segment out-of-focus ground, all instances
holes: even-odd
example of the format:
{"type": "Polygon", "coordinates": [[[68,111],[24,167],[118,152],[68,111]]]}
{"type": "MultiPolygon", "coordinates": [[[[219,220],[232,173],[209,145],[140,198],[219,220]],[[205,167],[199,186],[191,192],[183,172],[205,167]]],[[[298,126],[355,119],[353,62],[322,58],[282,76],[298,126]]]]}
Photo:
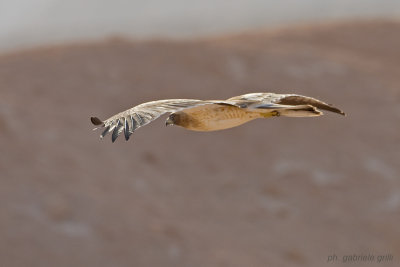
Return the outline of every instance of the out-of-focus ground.
{"type": "MultiPolygon", "coordinates": [[[[325,266],[329,255],[337,254],[339,261],[344,255],[392,254],[395,258],[378,266],[399,266],[400,258],[400,87],[400,23],[393,21],[364,21],[288,28],[275,31],[253,32],[218,38],[179,42],[158,41],[132,42],[116,39],[105,42],[33,50],[0,56],[0,266],[325,266]],[[100,141],[97,132],[92,132],[89,117],[95,115],[105,118],[132,106],[146,101],[169,98],[223,99],[246,93],[268,91],[309,95],[333,103],[347,112],[347,117],[330,114],[317,118],[284,118],[254,121],[239,127],[223,131],[206,133],[191,132],[177,127],[165,128],[163,118],[137,131],[128,143],[120,137],[114,145],[108,138],[100,141]]],[[[351,266],[377,266],[377,262],[357,262],[351,266]]]]}

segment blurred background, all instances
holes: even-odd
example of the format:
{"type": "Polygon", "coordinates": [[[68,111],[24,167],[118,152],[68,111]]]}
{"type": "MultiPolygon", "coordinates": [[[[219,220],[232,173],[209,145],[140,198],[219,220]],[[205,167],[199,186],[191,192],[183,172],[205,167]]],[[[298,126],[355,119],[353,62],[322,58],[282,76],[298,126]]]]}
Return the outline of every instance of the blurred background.
{"type": "Polygon", "coordinates": [[[395,0],[277,1],[242,0],[228,1],[111,1],[2,0],[0,8],[0,266],[317,266],[341,264],[350,256],[375,256],[368,261],[355,260],[351,266],[376,266],[381,255],[379,266],[399,266],[400,262],[400,61],[400,2],[395,0]],[[330,114],[316,118],[284,118],[254,121],[239,127],[218,132],[198,133],[176,127],[164,128],[164,117],[135,132],[129,143],[120,138],[113,145],[109,139],[99,140],[99,132],[93,132],[89,117],[95,115],[103,119],[145,101],[168,98],[222,99],[250,92],[296,93],[312,96],[336,105],[347,113],[347,117],[330,114]]]}
{"type": "Polygon", "coordinates": [[[283,0],[279,1],[251,0],[226,0],[203,1],[171,0],[167,1],[155,0],[140,1],[136,0],[118,0],[112,1],[100,0],[72,1],[50,0],[23,0],[13,1],[1,0],[0,5],[0,49],[11,49],[56,43],[102,38],[112,36],[121,36],[137,38],[185,38],[232,33],[255,28],[275,27],[280,25],[352,18],[379,17],[398,17],[400,13],[400,2],[396,0],[327,0],[323,1],[313,0],[283,0]]]}

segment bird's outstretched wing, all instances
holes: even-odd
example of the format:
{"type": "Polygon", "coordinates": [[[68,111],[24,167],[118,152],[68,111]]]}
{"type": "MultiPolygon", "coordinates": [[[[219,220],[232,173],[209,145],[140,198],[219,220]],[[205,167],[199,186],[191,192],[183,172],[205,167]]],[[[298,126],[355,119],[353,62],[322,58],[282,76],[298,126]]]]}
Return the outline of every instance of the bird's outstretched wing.
{"type": "Polygon", "coordinates": [[[325,110],[343,115],[345,115],[345,113],[339,109],[330,104],[321,101],[314,98],[293,94],[286,94],[264,93],[252,93],[234,97],[226,100],[230,103],[234,103],[242,108],[255,109],[281,109],[304,106],[314,107],[323,110],[325,110]]]}
{"type": "Polygon", "coordinates": [[[105,128],[100,136],[102,139],[107,133],[112,133],[112,142],[114,142],[121,133],[124,132],[125,139],[128,140],[130,136],[136,129],[149,123],[166,113],[172,113],[200,106],[216,104],[234,106],[245,110],[258,112],[262,109],[268,109],[268,113],[276,111],[276,116],[280,115],[292,117],[307,117],[318,116],[322,114],[318,109],[331,111],[345,116],[345,113],[337,108],[314,98],[293,94],[256,93],[252,93],[230,98],[226,100],[212,100],[178,99],[172,99],[153,101],[141,104],[132,108],[117,114],[108,119],[103,121],[96,117],[91,117],[91,120],[94,125],[105,128]]]}
{"type": "Polygon", "coordinates": [[[184,109],[191,108],[202,105],[213,104],[219,103],[224,104],[223,101],[207,101],[191,99],[169,99],[165,100],[162,100],[147,102],[136,106],[132,108],[117,114],[103,121],[96,117],[91,117],[91,122],[95,125],[105,128],[100,136],[102,138],[107,134],[112,132],[112,142],[114,142],[121,133],[124,132],[125,139],[128,140],[130,136],[136,129],[149,123],[166,113],[173,113],[184,109]]]}

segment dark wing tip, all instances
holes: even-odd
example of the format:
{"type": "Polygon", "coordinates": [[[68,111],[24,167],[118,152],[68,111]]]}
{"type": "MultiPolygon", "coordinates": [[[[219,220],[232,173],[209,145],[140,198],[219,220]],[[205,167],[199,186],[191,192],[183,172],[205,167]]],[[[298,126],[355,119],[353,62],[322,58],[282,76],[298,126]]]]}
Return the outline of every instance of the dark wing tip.
{"type": "Polygon", "coordinates": [[[325,109],[335,113],[345,116],[346,116],[346,113],[330,104],[328,106],[330,107],[325,109]]]}
{"type": "Polygon", "coordinates": [[[278,99],[277,103],[279,104],[290,105],[297,105],[306,104],[314,106],[320,109],[325,110],[336,113],[345,116],[347,115],[342,111],[331,104],[328,104],[321,101],[317,99],[309,97],[298,95],[287,95],[289,96],[285,96],[282,98],[278,99]]]}
{"type": "Polygon", "coordinates": [[[93,124],[97,126],[100,125],[104,125],[103,120],[102,122],[99,118],[95,117],[91,117],[90,119],[93,124]]]}
{"type": "Polygon", "coordinates": [[[118,127],[115,127],[112,133],[112,138],[111,139],[113,144],[115,142],[118,137],[119,133],[118,135],[118,127]]]}
{"type": "Polygon", "coordinates": [[[130,137],[131,133],[130,134],[129,129],[125,128],[124,127],[124,132],[125,140],[128,141],[130,137]]]}

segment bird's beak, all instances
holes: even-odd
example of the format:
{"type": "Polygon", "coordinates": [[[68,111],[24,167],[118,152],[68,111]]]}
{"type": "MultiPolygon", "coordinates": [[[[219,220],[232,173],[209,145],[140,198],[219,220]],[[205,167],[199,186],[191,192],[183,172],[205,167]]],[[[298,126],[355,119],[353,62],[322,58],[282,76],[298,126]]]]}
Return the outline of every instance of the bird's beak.
{"type": "Polygon", "coordinates": [[[174,125],[174,122],[173,121],[169,116],[166,121],[166,126],[173,125],[174,125]]]}

